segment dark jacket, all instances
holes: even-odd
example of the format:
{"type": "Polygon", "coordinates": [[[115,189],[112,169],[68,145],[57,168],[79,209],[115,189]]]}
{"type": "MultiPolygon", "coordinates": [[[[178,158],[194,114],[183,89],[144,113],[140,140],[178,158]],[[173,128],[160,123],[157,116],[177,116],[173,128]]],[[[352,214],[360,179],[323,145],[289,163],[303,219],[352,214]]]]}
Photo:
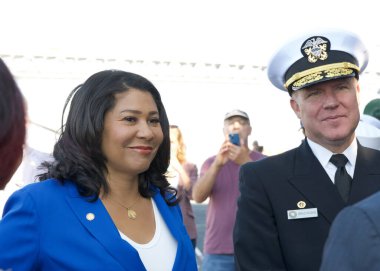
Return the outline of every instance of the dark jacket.
{"type": "Polygon", "coordinates": [[[380,152],[375,150],[363,147],[358,142],[358,151],[351,192],[348,203],[344,203],[335,186],[305,140],[299,147],[278,155],[244,165],[240,172],[240,189],[241,195],[238,201],[238,209],[236,222],[234,230],[234,242],[237,270],[270,270],[311,271],[318,270],[321,262],[322,252],[331,224],[336,216],[346,205],[350,205],[380,190],[380,152]],[[317,208],[317,217],[294,219],[288,219],[288,210],[317,208]],[[299,207],[299,202],[303,202],[307,205],[299,207]]]}

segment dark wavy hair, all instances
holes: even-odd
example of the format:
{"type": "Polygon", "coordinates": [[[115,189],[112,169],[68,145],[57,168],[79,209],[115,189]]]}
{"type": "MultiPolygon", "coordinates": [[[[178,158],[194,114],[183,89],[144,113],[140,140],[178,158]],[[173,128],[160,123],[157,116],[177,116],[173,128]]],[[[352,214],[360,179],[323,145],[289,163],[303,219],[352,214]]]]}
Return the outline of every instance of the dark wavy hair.
{"type": "Polygon", "coordinates": [[[69,179],[76,184],[81,195],[95,200],[99,197],[100,189],[104,189],[104,193],[109,193],[109,187],[104,174],[107,170],[106,165],[106,158],[102,152],[101,145],[104,126],[104,118],[107,112],[115,106],[115,95],[133,88],[148,92],[152,95],[158,109],[160,123],[163,134],[163,140],[149,168],[139,176],[139,193],[144,197],[152,197],[156,191],[152,187],[158,188],[168,204],[173,205],[177,204],[176,196],[177,192],[174,188],[170,187],[165,175],[169,164],[170,154],[169,124],[167,115],[159,93],[153,84],[145,78],[136,74],[118,70],[106,70],[97,73],[88,78],[85,82],[74,89],[66,100],[62,118],[62,132],[54,148],[54,162],[43,162],[43,167],[47,168],[47,172],[38,176],[40,180],[54,178],[64,182],[69,179]],[[63,122],[66,108],[72,96],[72,99],[65,126],[63,122]]]}
{"type": "Polygon", "coordinates": [[[5,63],[0,58],[0,189],[3,189],[10,179],[21,161],[23,153],[23,149],[26,133],[26,117],[24,99],[11,73],[5,63]]]}

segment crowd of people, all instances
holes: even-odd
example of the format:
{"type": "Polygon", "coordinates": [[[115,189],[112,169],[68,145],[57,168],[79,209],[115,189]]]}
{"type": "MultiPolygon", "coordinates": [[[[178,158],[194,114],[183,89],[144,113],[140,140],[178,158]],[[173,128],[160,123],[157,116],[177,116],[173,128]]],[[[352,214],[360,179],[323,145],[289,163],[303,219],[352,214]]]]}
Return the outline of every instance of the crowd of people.
{"type": "Polygon", "coordinates": [[[51,154],[44,154],[30,148],[26,145],[27,117],[26,103],[8,67],[0,58],[0,188],[9,192],[1,194],[4,206],[0,223],[0,270],[199,270],[208,271],[257,270],[320,271],[345,270],[378,270],[380,266],[378,247],[380,220],[377,209],[380,205],[380,99],[375,99],[366,105],[362,115],[359,110],[360,76],[368,64],[368,51],[358,36],[348,31],[331,30],[305,34],[285,44],[275,53],[268,66],[268,78],[275,87],[289,93],[290,106],[300,123],[305,137],[298,147],[280,154],[266,156],[263,148],[255,139],[250,150],[249,138],[252,134],[251,119],[241,108],[228,111],[223,118],[223,141],[215,155],[205,159],[198,174],[196,163],[187,159],[185,138],[179,126],[170,122],[159,92],[152,82],[137,74],[120,70],[98,71],[72,90],[65,103],[60,135],[51,154]],[[207,203],[206,226],[201,267],[195,253],[199,240],[193,203],[207,203]]]}

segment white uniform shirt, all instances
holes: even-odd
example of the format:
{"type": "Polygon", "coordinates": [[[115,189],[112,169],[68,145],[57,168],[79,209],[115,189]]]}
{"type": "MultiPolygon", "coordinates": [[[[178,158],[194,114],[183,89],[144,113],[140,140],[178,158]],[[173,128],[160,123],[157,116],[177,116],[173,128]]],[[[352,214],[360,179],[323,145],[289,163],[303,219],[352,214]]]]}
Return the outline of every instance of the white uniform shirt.
{"type": "MultiPolygon", "coordinates": [[[[334,153],[333,153],[320,145],[307,138],[308,143],[312,151],[323,167],[326,171],[332,182],[334,183],[335,175],[337,169],[335,165],[334,165],[329,161],[331,157],[334,153]]],[[[349,175],[353,178],[356,161],[357,153],[357,141],[353,140],[352,144],[342,153],[347,157],[348,161],[345,167],[349,175]]]]}

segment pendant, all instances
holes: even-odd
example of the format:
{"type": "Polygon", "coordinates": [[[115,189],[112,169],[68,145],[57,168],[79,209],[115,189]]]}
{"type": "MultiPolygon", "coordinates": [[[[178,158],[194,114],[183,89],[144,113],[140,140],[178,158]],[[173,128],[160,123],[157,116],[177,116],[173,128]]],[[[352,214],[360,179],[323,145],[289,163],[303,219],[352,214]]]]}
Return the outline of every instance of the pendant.
{"type": "Polygon", "coordinates": [[[136,212],[135,211],[131,209],[127,209],[128,217],[130,219],[135,220],[137,216],[136,212]]]}

